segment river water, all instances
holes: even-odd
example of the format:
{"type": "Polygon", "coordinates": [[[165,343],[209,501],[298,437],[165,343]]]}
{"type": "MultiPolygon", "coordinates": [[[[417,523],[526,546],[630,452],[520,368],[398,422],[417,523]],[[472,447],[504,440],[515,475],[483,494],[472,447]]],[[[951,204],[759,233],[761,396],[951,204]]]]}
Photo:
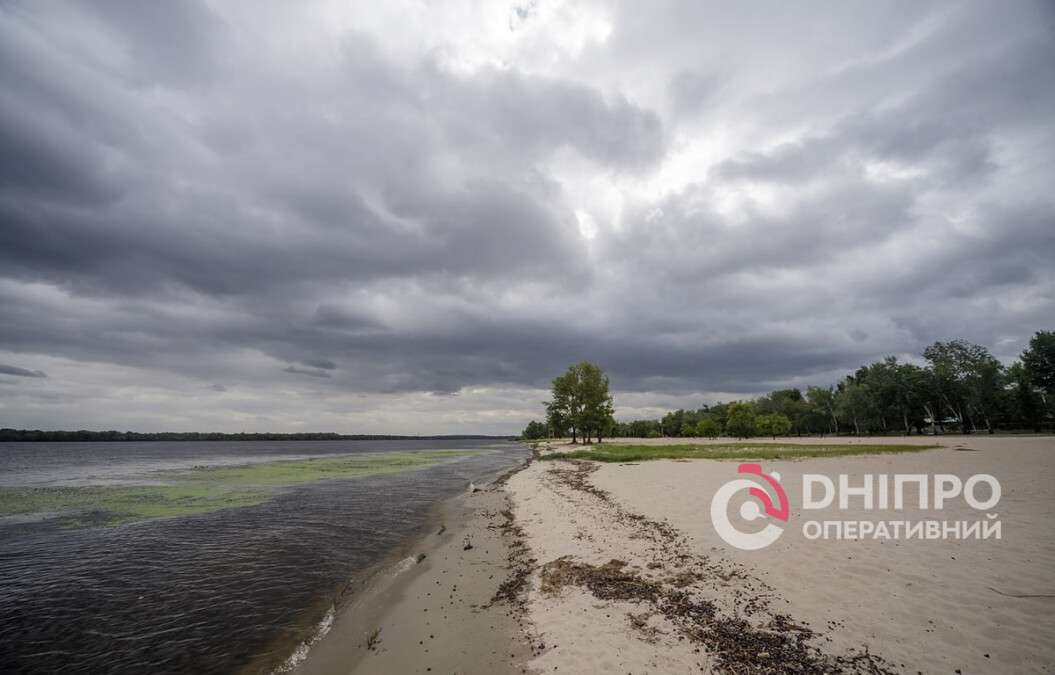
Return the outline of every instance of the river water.
{"type": "Polygon", "coordinates": [[[424,523],[433,504],[466,489],[470,481],[484,482],[521,462],[529,452],[520,444],[490,441],[421,441],[216,442],[0,444],[0,672],[230,673],[282,662],[324,614],[342,588],[409,539],[424,523]],[[363,474],[330,473],[329,463],[347,458],[372,462],[363,474]],[[211,501],[202,501],[196,492],[164,492],[184,484],[201,486],[205,475],[211,501]],[[440,456],[435,463],[413,464],[435,450],[468,450],[474,454],[440,456]],[[86,493],[102,505],[86,515],[80,501],[86,493]],[[138,491],[162,485],[160,495],[138,491]],[[302,467],[326,469],[305,474],[302,467]],[[128,512],[116,518],[107,509],[128,512]],[[71,507],[83,512],[71,519],[71,507]],[[383,469],[392,456],[394,468],[383,469]]]}

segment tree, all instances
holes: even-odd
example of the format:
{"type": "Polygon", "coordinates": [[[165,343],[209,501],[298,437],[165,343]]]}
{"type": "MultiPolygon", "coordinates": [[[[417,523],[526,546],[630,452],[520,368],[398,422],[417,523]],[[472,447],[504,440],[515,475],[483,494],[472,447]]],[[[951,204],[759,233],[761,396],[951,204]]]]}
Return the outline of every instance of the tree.
{"type": "Polygon", "coordinates": [[[867,430],[873,417],[873,403],[866,386],[850,375],[837,389],[835,397],[835,404],[838,415],[850,421],[854,429],[854,435],[861,435],[862,424],[867,430]]]}
{"type": "Polygon", "coordinates": [[[679,435],[684,425],[684,410],[679,409],[668,413],[660,421],[662,434],[670,437],[675,437],[679,435]]]}
{"type": "Polygon", "coordinates": [[[1022,428],[1030,428],[1037,432],[1041,431],[1043,426],[1044,408],[1043,399],[1036,389],[1031,377],[1031,372],[1020,362],[1014,362],[1008,370],[1010,406],[1012,412],[1011,423],[1022,428]]]}
{"type": "Polygon", "coordinates": [[[791,429],[795,429],[799,434],[805,429],[810,408],[801,391],[796,388],[775,391],[755,401],[756,412],[760,415],[780,414],[787,418],[792,425],[791,429]]]}
{"type": "Polygon", "coordinates": [[[728,434],[740,438],[747,438],[755,435],[755,416],[753,407],[750,403],[742,402],[729,403],[729,415],[725,427],[728,434]]]}
{"type": "Polygon", "coordinates": [[[968,403],[972,411],[972,418],[980,418],[984,423],[989,434],[994,433],[993,416],[1000,405],[1005,383],[1005,373],[1003,365],[988,352],[984,347],[980,347],[973,356],[967,377],[968,403]]]}
{"type": "Polygon", "coordinates": [[[777,414],[761,415],[755,419],[755,426],[758,432],[764,435],[771,435],[774,439],[779,435],[786,435],[792,428],[792,422],[783,414],[775,413],[777,414]]]}
{"type": "Polygon", "coordinates": [[[572,443],[579,443],[576,434],[577,426],[575,418],[575,390],[576,384],[572,372],[567,372],[554,379],[551,389],[551,399],[545,402],[545,421],[554,437],[561,438],[570,430],[572,431],[572,443]]]}
{"type": "Polygon", "coordinates": [[[576,390],[578,386],[577,376],[570,367],[567,373],[553,379],[551,387],[551,399],[545,403],[548,424],[554,437],[562,437],[569,429],[572,434],[572,442],[577,444],[577,431],[578,427],[576,411],[577,411],[576,390]]]}
{"type": "Polygon", "coordinates": [[[660,423],[654,420],[633,420],[627,426],[627,436],[638,438],[657,437],[661,436],[660,423]]]}
{"type": "Polygon", "coordinates": [[[547,418],[551,427],[557,426],[571,429],[573,443],[577,443],[580,432],[584,443],[590,443],[594,435],[601,441],[603,436],[614,424],[613,414],[614,410],[613,401],[609,391],[609,381],[600,368],[591,363],[584,361],[569,367],[564,374],[553,379],[551,387],[551,399],[546,402],[547,418]]]}
{"type": "Polygon", "coordinates": [[[1021,362],[1033,384],[1044,389],[1049,396],[1055,397],[1055,331],[1038,331],[1031,339],[1028,348],[1022,353],[1021,362]]]}
{"type": "Polygon", "coordinates": [[[817,418],[823,420],[828,426],[829,433],[835,434],[839,432],[839,422],[836,414],[835,395],[832,387],[823,388],[819,387],[809,387],[806,396],[808,404],[812,414],[817,418]]]}
{"type": "Polygon", "coordinates": [[[531,420],[521,434],[522,439],[527,440],[535,440],[547,437],[548,433],[547,425],[543,423],[533,420],[531,420]]]}
{"type": "Polygon", "coordinates": [[[981,419],[992,433],[992,415],[999,393],[1003,386],[1002,377],[1002,366],[985,347],[960,340],[955,340],[948,342],[936,342],[924,350],[924,357],[930,362],[935,384],[941,398],[949,409],[958,419],[963,433],[970,433],[977,429],[977,420],[981,419]]]}
{"type": "Polygon", "coordinates": [[[924,369],[912,364],[896,364],[896,398],[898,410],[900,412],[906,435],[911,434],[911,429],[914,425],[918,433],[922,433],[924,404],[928,394],[929,373],[924,369]]]}
{"type": "Polygon", "coordinates": [[[584,361],[572,367],[578,372],[578,398],[580,405],[580,427],[584,441],[590,444],[592,436],[597,436],[598,443],[614,422],[613,416],[614,410],[613,400],[609,390],[609,380],[599,367],[589,362],[584,361]]]}
{"type": "Polygon", "coordinates": [[[709,417],[705,417],[697,423],[696,430],[696,435],[700,437],[711,438],[716,438],[720,433],[720,428],[717,422],[713,419],[709,417]]]}

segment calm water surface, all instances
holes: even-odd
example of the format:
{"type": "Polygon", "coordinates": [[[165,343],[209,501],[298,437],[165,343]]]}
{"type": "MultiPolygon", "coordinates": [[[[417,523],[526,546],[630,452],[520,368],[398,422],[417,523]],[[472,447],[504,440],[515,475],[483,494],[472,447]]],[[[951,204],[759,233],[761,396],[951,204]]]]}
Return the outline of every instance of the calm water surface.
{"type": "Polygon", "coordinates": [[[278,490],[263,504],[189,516],[161,518],[113,526],[72,527],[53,517],[0,519],[0,672],[166,672],[225,673],[238,671],[268,655],[281,662],[307,627],[317,622],[337,590],[371,564],[383,558],[420,527],[435,502],[465,490],[469,481],[483,482],[522,461],[529,454],[522,445],[490,441],[316,441],[310,442],[0,443],[0,489],[43,489],[152,484],[167,471],[349,454],[468,449],[479,453],[421,469],[349,479],[325,480],[278,490]]]}

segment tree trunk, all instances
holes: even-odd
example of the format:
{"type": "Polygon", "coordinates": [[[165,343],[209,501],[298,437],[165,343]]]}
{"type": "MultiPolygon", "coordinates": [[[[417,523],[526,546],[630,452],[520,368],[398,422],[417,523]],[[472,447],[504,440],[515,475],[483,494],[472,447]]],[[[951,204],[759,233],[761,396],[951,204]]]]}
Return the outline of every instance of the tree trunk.
{"type": "Polygon", "coordinates": [[[925,405],[924,408],[927,415],[930,419],[931,425],[931,435],[936,437],[937,433],[936,422],[935,416],[931,409],[930,409],[929,405],[925,405]]]}

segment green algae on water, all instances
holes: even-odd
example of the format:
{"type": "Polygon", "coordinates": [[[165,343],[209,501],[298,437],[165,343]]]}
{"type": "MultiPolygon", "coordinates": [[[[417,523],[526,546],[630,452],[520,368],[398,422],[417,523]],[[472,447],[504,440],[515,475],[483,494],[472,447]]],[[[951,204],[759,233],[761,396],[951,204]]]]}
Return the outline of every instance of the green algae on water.
{"type": "Polygon", "coordinates": [[[0,518],[41,516],[57,518],[64,526],[112,525],[149,519],[184,516],[255,505],[269,500],[286,489],[318,481],[351,479],[425,468],[476,454],[476,451],[436,450],[413,452],[370,453],[267,462],[232,466],[208,466],[189,469],[155,471],[149,474],[150,485],[24,487],[0,488],[0,518]]]}

